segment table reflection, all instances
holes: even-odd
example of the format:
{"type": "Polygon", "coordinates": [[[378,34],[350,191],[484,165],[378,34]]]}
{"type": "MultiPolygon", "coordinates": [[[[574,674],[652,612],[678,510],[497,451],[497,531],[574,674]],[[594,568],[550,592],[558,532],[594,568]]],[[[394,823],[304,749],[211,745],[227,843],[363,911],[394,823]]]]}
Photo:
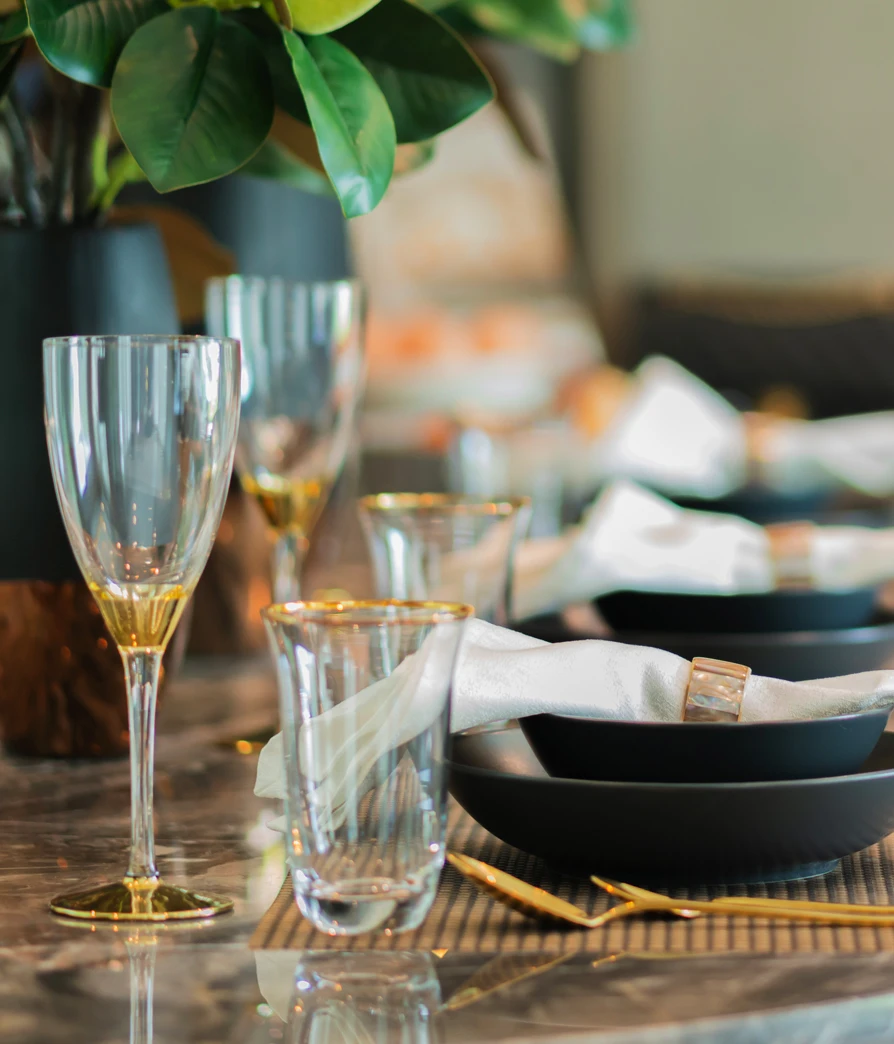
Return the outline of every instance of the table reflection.
{"type": "Polygon", "coordinates": [[[361,1044],[435,1044],[443,1039],[436,1016],[440,1006],[441,994],[431,955],[422,952],[371,953],[306,952],[299,955],[285,953],[257,952],[256,956],[259,988],[270,1006],[287,1023],[286,1044],[361,1044]]]}

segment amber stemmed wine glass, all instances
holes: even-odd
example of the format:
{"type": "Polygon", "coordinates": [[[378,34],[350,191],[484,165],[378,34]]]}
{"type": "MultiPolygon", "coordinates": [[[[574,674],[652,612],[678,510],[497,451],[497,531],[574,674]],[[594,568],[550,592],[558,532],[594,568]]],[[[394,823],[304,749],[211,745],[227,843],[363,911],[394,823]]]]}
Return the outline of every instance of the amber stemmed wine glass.
{"type": "Polygon", "coordinates": [[[292,283],[279,279],[233,276],[209,281],[206,288],[206,321],[210,334],[238,338],[243,348],[242,410],[236,462],[241,486],[263,509],[273,542],[273,602],[293,602],[301,597],[300,576],[312,534],[343,467],[354,428],[354,420],[364,378],[363,340],[364,296],[361,285],[354,281],[292,283]]]}
{"type": "Polygon", "coordinates": [[[203,918],[232,908],[232,900],[163,883],[155,863],[153,813],[155,710],[160,667],[164,651],[205,566],[221,517],[232,469],[240,411],[240,349],[237,341],[221,338],[144,335],[63,337],[44,341],[45,408],[48,445],[58,501],[75,557],[123,659],[128,691],[131,773],[131,855],[124,879],[52,899],[54,913],[85,919],[164,921],[203,918]]]}

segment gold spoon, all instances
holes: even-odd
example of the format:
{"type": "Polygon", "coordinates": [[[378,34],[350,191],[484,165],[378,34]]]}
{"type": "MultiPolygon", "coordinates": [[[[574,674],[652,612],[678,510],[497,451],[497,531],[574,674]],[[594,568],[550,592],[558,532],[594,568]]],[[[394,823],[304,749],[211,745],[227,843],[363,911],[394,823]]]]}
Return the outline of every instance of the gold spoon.
{"type": "MultiPolygon", "coordinates": [[[[894,906],[886,905],[838,903],[826,901],[795,900],[763,897],[730,896],[712,900],[715,903],[731,903],[759,907],[822,912],[830,909],[855,914],[870,914],[882,916],[894,915],[894,906]]],[[[594,876],[590,879],[608,892],[628,901],[645,900],[668,900],[668,897],[641,887],[594,876]]]]}
{"type": "MultiPolygon", "coordinates": [[[[596,916],[590,916],[576,906],[471,857],[450,853],[447,858],[452,865],[484,892],[502,903],[531,917],[547,917],[584,928],[596,928],[620,918],[640,913],[672,913],[680,908],[679,901],[653,893],[654,899],[630,899],[596,916]]],[[[770,906],[722,899],[706,902],[686,901],[685,909],[700,913],[782,919],[819,923],[876,926],[894,926],[894,914],[855,913],[839,904],[824,904],[822,910],[805,909],[788,905],[786,901],[770,906]]]]}

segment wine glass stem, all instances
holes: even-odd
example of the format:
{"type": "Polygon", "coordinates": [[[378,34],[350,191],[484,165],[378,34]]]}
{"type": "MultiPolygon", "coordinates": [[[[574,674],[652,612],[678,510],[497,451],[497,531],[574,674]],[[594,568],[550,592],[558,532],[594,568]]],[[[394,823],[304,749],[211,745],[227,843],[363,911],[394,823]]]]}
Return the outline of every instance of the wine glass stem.
{"type": "Polygon", "coordinates": [[[153,808],[155,717],[158,684],[162,657],[161,650],[137,649],[120,649],[126,673],[130,738],[131,794],[131,852],[127,877],[141,879],[159,877],[155,862],[153,808]]]}
{"type": "Polygon", "coordinates": [[[301,597],[300,583],[302,566],[308,543],[306,538],[296,530],[286,530],[278,534],[273,553],[273,599],[275,603],[298,601],[301,597]]]}

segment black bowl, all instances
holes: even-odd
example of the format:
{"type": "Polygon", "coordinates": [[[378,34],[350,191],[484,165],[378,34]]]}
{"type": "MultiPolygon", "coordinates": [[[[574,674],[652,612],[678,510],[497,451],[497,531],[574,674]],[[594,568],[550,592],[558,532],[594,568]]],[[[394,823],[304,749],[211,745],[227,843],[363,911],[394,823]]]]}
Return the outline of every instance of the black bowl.
{"type": "Polygon", "coordinates": [[[894,830],[894,735],[885,733],[860,773],[821,779],[742,783],[647,783],[582,781],[550,778],[542,768],[520,729],[504,729],[454,737],[449,766],[451,793],[474,819],[503,841],[564,871],[599,874],[637,883],[736,884],[805,878],[829,872],[840,858],[876,843],[894,830]]]}
{"type": "Polygon", "coordinates": [[[729,595],[623,591],[602,596],[596,601],[597,609],[614,632],[732,633],[736,634],[834,630],[867,626],[876,619],[876,591],[874,587],[843,591],[779,591],[766,593],[729,595]]]}
{"type": "Polygon", "coordinates": [[[659,723],[598,720],[554,714],[542,714],[521,719],[520,725],[536,755],[551,776],[573,779],[648,782],[736,782],[802,779],[841,775],[857,772],[877,743],[888,719],[888,709],[818,719],[749,723],[659,723]]]}
{"type": "Polygon", "coordinates": [[[746,485],[722,498],[708,500],[700,498],[679,496],[671,498],[680,506],[690,509],[737,515],[760,524],[814,519],[829,509],[835,499],[836,491],[829,487],[802,491],[794,494],[758,485],[746,485]]]}
{"type": "Polygon", "coordinates": [[[522,633],[551,642],[608,637],[623,643],[663,649],[689,660],[701,656],[747,664],[757,674],[794,681],[831,677],[878,669],[894,664],[894,623],[888,622],[862,628],[769,634],[684,634],[627,632],[611,635],[602,630],[575,626],[569,613],[541,616],[513,626],[522,633]]]}

